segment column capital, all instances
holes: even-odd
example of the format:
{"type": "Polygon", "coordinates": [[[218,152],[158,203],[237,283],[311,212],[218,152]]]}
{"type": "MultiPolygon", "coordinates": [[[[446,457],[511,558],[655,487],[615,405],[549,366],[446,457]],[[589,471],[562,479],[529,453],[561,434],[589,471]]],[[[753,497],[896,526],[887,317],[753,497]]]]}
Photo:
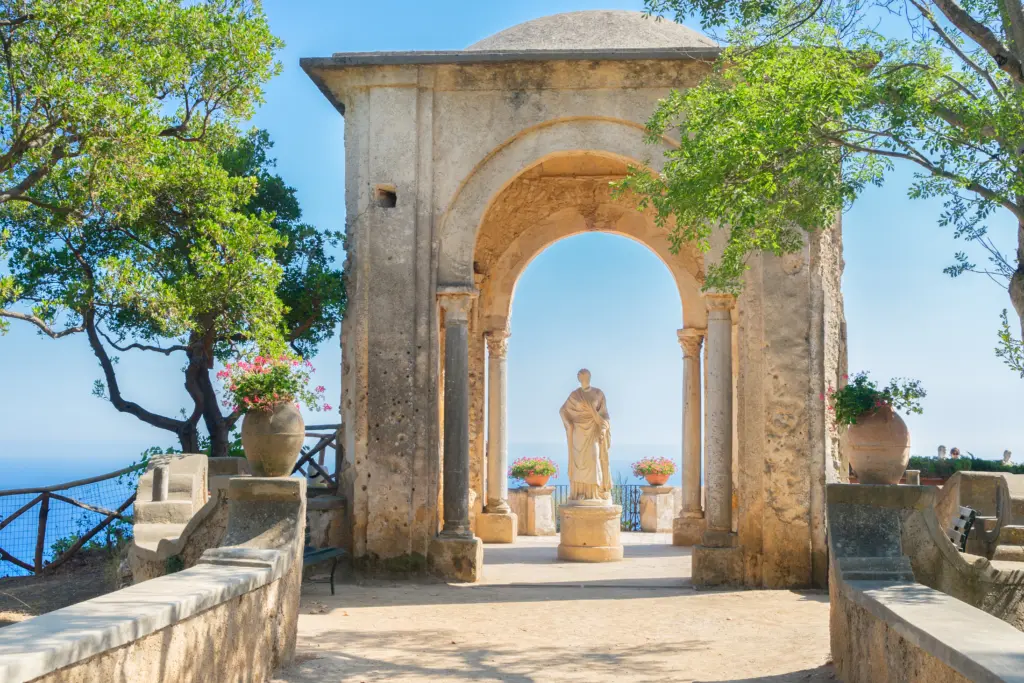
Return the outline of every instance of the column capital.
{"type": "Polygon", "coordinates": [[[468,286],[439,286],[437,290],[437,300],[444,312],[446,322],[467,322],[474,301],[478,295],[478,290],[468,286]]]}
{"type": "Polygon", "coordinates": [[[732,294],[720,292],[707,292],[704,296],[709,313],[709,318],[716,319],[724,319],[730,317],[732,309],[735,307],[736,297],[732,294]]]}
{"type": "Polygon", "coordinates": [[[677,330],[677,338],[682,349],[684,358],[699,356],[706,330],[699,328],[684,328],[677,330]]]}
{"type": "Polygon", "coordinates": [[[503,358],[507,355],[508,341],[510,334],[507,330],[488,330],[484,335],[490,357],[499,357],[503,358]]]}

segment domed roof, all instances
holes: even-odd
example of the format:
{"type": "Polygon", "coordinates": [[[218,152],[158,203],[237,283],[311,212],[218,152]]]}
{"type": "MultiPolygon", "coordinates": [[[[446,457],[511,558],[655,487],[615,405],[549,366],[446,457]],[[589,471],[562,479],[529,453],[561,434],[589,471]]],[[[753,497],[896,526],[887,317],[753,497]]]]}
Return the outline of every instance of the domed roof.
{"type": "Polygon", "coordinates": [[[592,10],[550,15],[522,23],[501,31],[470,46],[465,50],[494,52],[541,50],[600,50],[670,48],[716,48],[717,44],[702,34],[670,20],[644,16],[643,12],[616,10],[592,10]]]}

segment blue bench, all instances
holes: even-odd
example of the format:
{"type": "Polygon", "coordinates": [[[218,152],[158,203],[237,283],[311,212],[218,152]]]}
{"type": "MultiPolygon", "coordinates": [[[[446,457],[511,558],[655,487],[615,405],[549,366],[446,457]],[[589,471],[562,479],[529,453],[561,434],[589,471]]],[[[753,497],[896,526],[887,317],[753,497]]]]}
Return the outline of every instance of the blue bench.
{"type": "Polygon", "coordinates": [[[317,548],[307,547],[304,549],[303,562],[303,568],[328,561],[332,562],[330,577],[330,589],[332,597],[335,593],[334,579],[338,561],[347,554],[345,550],[338,548],[317,548]]]}

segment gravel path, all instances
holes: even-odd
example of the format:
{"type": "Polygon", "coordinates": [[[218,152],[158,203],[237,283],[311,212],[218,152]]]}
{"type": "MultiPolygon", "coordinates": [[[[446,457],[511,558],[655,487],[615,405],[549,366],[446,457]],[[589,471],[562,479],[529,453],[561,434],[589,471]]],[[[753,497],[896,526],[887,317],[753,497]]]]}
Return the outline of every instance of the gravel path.
{"type": "Polygon", "coordinates": [[[672,548],[666,535],[624,534],[627,559],[619,563],[593,564],[558,563],[553,557],[558,538],[523,538],[514,546],[486,546],[484,583],[473,585],[376,582],[339,586],[335,598],[322,583],[304,584],[296,662],[278,674],[277,683],[332,683],[336,681],[612,681],[751,681],[817,683],[834,680],[828,661],[828,596],[821,592],[759,591],[695,591],[690,585],[689,549],[672,548]]]}

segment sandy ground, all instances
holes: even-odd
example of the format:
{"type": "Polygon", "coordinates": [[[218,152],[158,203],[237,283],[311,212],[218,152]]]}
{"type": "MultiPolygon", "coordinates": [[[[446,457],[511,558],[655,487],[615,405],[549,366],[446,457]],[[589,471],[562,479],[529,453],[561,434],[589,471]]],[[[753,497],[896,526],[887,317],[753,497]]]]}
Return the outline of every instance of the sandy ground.
{"type": "Polygon", "coordinates": [[[828,596],[821,592],[759,591],[695,591],[690,584],[690,550],[671,547],[667,534],[624,534],[626,560],[618,563],[592,564],[559,563],[555,558],[556,538],[523,538],[514,546],[487,545],[484,582],[474,585],[377,582],[338,585],[335,598],[324,583],[304,584],[296,661],[278,674],[277,683],[326,683],[338,681],[630,681],[749,681],[819,683],[835,680],[828,662],[828,596]]]}
{"type": "Polygon", "coordinates": [[[54,572],[36,576],[12,577],[0,579],[0,626],[11,624],[105,594],[115,589],[116,573],[114,569],[119,559],[102,550],[80,552],[54,572]]]}

